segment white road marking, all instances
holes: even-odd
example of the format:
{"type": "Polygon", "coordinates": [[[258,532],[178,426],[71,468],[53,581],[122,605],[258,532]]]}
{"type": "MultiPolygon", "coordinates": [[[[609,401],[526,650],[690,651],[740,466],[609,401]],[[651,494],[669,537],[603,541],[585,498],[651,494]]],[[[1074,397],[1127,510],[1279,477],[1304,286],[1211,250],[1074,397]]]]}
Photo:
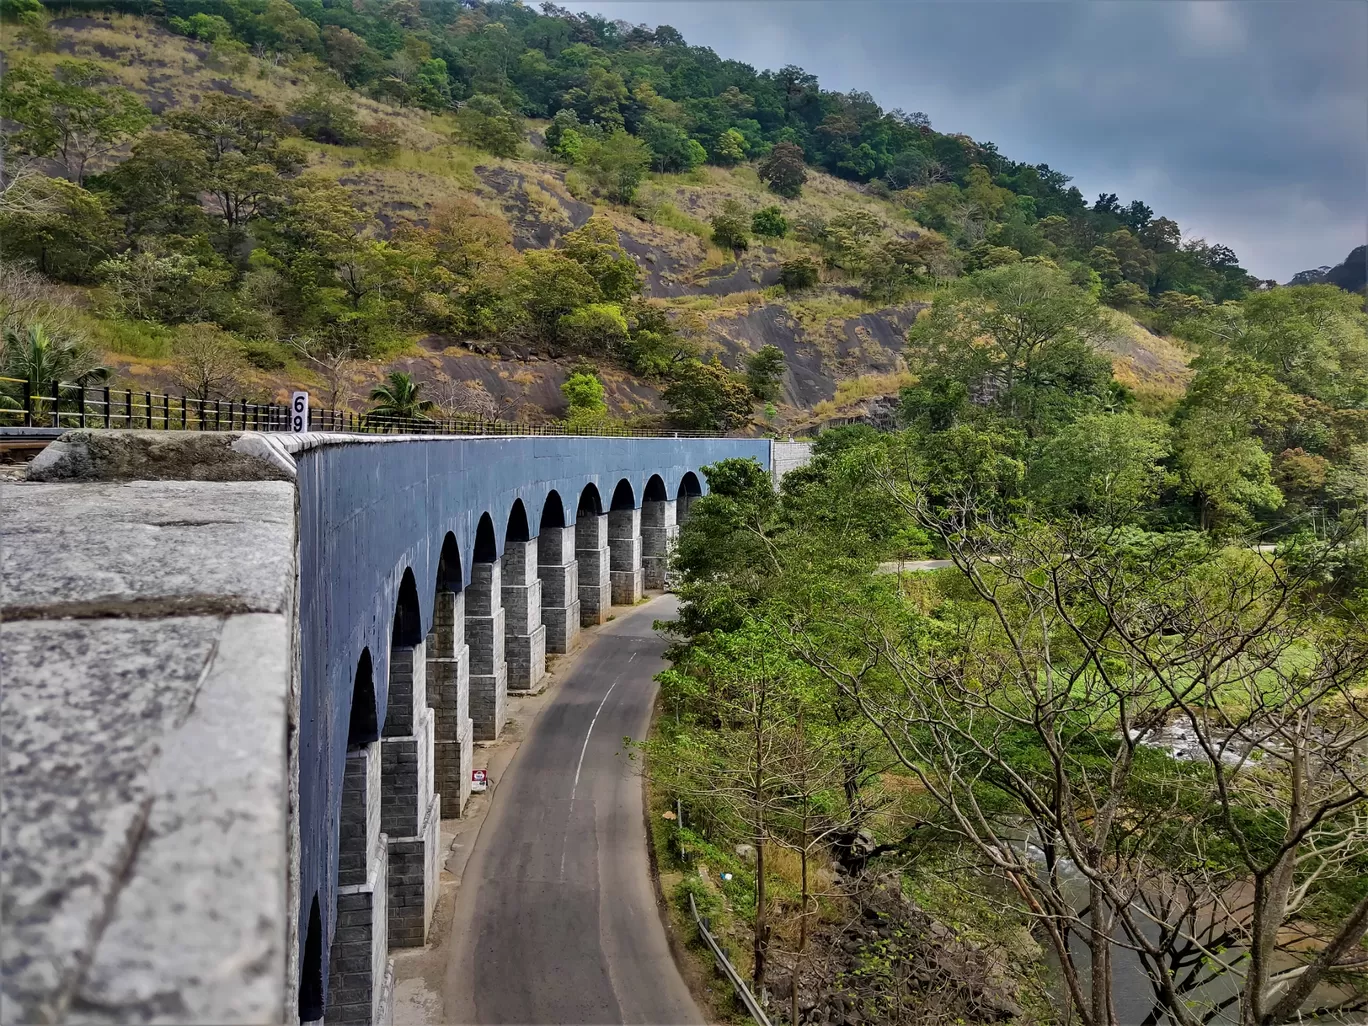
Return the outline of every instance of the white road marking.
{"type": "MultiPolygon", "coordinates": [[[[560,879],[564,880],[564,871],[567,848],[569,817],[573,815],[573,804],[575,800],[583,763],[592,732],[599,716],[612,692],[621,678],[619,676],[610,686],[600,703],[592,719],[586,734],[579,758],[572,788],[567,826],[566,840],[563,840],[563,847],[560,868],[560,879]]],[[[636,653],[629,654],[629,664],[636,653]]]]}

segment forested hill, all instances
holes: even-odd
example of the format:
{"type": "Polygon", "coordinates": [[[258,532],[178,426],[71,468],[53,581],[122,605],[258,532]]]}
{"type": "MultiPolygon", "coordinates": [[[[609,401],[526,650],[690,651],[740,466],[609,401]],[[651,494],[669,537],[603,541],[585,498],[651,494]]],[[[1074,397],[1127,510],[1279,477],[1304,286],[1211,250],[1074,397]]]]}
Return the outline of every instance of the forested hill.
{"type": "Polygon", "coordinates": [[[420,413],[424,402],[495,417],[613,417],[702,427],[789,430],[862,412],[915,382],[921,360],[909,331],[938,292],[998,267],[1038,263],[1112,312],[1091,343],[1109,355],[1118,381],[1163,404],[1175,401],[1190,377],[1188,345],[1165,337],[1202,312],[1262,290],[1227,247],[1190,238],[1140,200],[1105,194],[1089,203],[1060,171],[1021,164],[918,113],[882,110],[869,94],[829,92],[800,68],[760,71],[685,42],[673,28],[624,25],[554,7],[386,0],[138,0],[80,4],[1,0],[5,76],[0,101],[5,146],[0,303],[10,377],[20,377],[34,324],[66,354],[54,364],[73,376],[103,363],[117,382],[227,396],[280,394],[302,383],[358,410],[386,373],[403,374],[373,401],[420,413]]]}
{"type": "Polygon", "coordinates": [[[1078,276],[1095,270],[1119,302],[1176,291],[1217,302],[1239,298],[1255,284],[1227,246],[1182,239],[1179,226],[1138,199],[1102,194],[1090,204],[1062,170],[1012,161],[990,141],[971,139],[948,126],[933,127],[926,113],[883,109],[869,93],[824,90],[816,77],[795,66],[763,71],[686,42],[671,26],[630,25],[554,6],[409,0],[133,0],[123,3],[85,5],[163,15],[174,30],[217,46],[238,41],[261,55],[314,56],[354,89],[382,101],[440,112],[465,103],[495,100],[507,111],[539,119],[570,111],[582,137],[606,136],[623,129],[648,144],[653,171],[684,172],[703,162],[727,166],[763,157],[783,142],[799,146],[807,165],[884,193],[913,190],[899,197],[921,224],[948,235],[966,254],[968,266],[1044,254],[1079,263],[1078,276]]]}

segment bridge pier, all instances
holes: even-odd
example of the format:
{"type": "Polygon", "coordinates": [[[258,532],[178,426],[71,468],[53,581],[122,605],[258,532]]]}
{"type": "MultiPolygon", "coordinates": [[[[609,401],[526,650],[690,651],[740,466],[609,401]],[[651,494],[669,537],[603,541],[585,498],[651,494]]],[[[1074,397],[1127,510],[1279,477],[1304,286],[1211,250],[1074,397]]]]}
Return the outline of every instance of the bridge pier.
{"type": "Polygon", "coordinates": [[[502,606],[501,567],[496,559],[490,562],[477,561],[472,564],[472,580],[466,591],[466,634],[470,650],[470,671],[469,700],[475,740],[495,740],[500,736],[505,717],[508,669],[505,654],[505,612],[502,606]]]}
{"type": "Polygon", "coordinates": [[[611,600],[614,605],[633,605],[644,596],[644,574],[642,561],[641,510],[637,508],[609,510],[609,531],[611,600]]]}
{"type": "Polygon", "coordinates": [[[676,522],[676,502],[668,500],[648,500],[643,503],[641,518],[642,561],[644,573],[644,587],[659,590],[665,588],[669,559],[679,532],[676,522]]]}
{"type": "Polygon", "coordinates": [[[465,593],[439,589],[435,594],[433,627],[426,640],[428,690],[435,718],[434,788],[441,794],[441,818],[460,817],[470,796],[473,749],[473,723],[469,715],[470,649],[465,640],[465,593]]]}
{"type": "Polygon", "coordinates": [[[578,591],[578,562],[576,558],[576,535],[574,527],[552,527],[542,526],[538,541],[538,576],[541,582],[542,620],[546,633],[545,638],[546,652],[564,654],[570,651],[579,632],[581,623],[581,603],[578,591]]]}
{"type": "Polygon", "coordinates": [[[326,1018],[329,1023],[366,1024],[381,1023],[392,1003],[393,974],[388,952],[387,881],[388,860],[386,835],[381,832],[381,743],[377,741],[351,749],[347,754],[343,783],[339,835],[337,913],[330,951],[327,989],[326,1018]]]}
{"type": "Polygon", "coordinates": [[[575,552],[578,563],[578,589],[581,627],[605,623],[612,600],[610,577],[609,516],[581,511],[575,525],[575,552]]]}
{"type": "Polygon", "coordinates": [[[545,674],[546,629],[542,622],[542,583],[539,577],[538,539],[534,537],[527,541],[507,542],[502,560],[502,600],[505,611],[505,655],[508,668],[508,690],[526,691],[535,688],[545,674]]]}
{"type": "Polygon", "coordinates": [[[390,947],[420,946],[424,943],[436,898],[438,869],[439,799],[433,788],[434,736],[434,715],[427,705],[425,644],[391,648],[387,712],[382,737],[382,784],[381,827],[388,837],[388,884],[387,915],[390,947]]]}

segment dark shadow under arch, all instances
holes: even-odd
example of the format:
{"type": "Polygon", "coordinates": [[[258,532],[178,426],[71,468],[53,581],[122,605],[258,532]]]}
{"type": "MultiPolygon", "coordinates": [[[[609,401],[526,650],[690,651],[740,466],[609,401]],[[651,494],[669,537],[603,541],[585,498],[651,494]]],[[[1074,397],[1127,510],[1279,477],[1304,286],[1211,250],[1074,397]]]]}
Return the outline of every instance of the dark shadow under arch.
{"type": "Polygon", "coordinates": [[[646,485],[643,494],[644,501],[668,501],[669,498],[665,483],[659,474],[651,476],[646,485]]]}
{"type": "Polygon", "coordinates": [[[454,533],[448,532],[444,539],[439,559],[435,585],[435,591],[461,592],[462,588],[462,570],[459,549],[454,533]]]}
{"type": "Polygon", "coordinates": [[[498,557],[497,546],[492,519],[486,511],[481,517],[477,528],[473,558],[475,562],[488,563],[495,562],[498,557]]]}
{"type": "Polygon", "coordinates": [[[683,475],[678,491],[678,497],[695,496],[702,495],[700,482],[695,474],[691,470],[683,475]]]}
{"type": "Polygon", "coordinates": [[[530,538],[529,524],[524,504],[521,499],[516,499],[510,512],[505,533],[505,544],[527,542],[530,538]]]}
{"type": "Polygon", "coordinates": [[[411,568],[406,568],[402,580],[396,604],[391,637],[391,647],[411,647],[422,643],[424,639],[421,627],[421,610],[414,576],[411,568]]]}
{"type": "Polygon", "coordinates": [[[379,732],[371,655],[368,647],[363,650],[358,662],[354,679],[347,743],[349,749],[372,743],[379,739],[379,732]]]}
{"type": "Polygon", "coordinates": [[[563,502],[557,490],[551,490],[547,497],[541,514],[539,530],[565,527],[565,514],[563,502]]]}
{"type": "Polygon", "coordinates": [[[636,509],[635,495],[630,482],[626,479],[622,479],[618,483],[613,493],[610,509],[614,511],[636,509]]]}
{"type": "Polygon", "coordinates": [[[316,893],[313,898],[304,946],[298,993],[298,1015],[301,1023],[313,1022],[324,1018],[324,993],[322,973],[322,948],[323,940],[318,898],[316,893]]]}
{"type": "Polygon", "coordinates": [[[581,493],[577,509],[577,515],[586,515],[597,516],[603,513],[602,503],[597,486],[590,482],[581,493]]]}

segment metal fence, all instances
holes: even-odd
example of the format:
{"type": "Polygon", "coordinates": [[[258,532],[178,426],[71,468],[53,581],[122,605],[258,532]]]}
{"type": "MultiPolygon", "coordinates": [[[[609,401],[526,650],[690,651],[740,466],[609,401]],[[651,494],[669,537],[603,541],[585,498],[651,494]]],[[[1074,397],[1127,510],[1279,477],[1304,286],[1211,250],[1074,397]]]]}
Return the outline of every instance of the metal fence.
{"type": "MultiPolygon", "coordinates": [[[[160,430],[237,431],[288,431],[291,422],[289,405],[281,403],[254,403],[247,400],[205,399],[187,396],[53,382],[43,386],[20,379],[0,377],[0,386],[22,386],[22,404],[7,396],[12,405],[0,406],[0,426],[160,430]]],[[[716,437],[716,432],[631,427],[619,425],[572,426],[563,422],[539,424],[457,416],[409,416],[309,408],[309,431],[392,434],[557,435],[579,435],[636,437],[716,437]]]]}
{"type": "Polygon", "coordinates": [[[722,949],[709,929],[705,919],[699,913],[693,893],[689,893],[690,909],[699,933],[713,953],[721,970],[733,987],[736,994],[750,1016],[760,1026],[771,1026],[763,1009],[722,949]]]}

